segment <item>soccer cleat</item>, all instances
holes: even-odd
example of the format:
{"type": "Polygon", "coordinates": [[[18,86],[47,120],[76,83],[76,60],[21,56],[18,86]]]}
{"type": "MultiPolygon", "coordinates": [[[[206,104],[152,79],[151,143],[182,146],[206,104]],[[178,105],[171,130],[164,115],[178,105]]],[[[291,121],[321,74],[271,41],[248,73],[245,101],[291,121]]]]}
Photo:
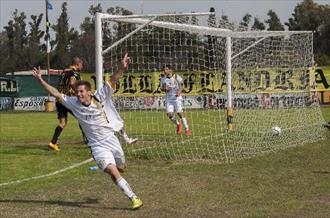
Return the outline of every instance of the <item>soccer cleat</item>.
{"type": "Polygon", "coordinates": [[[48,145],[49,148],[55,151],[59,151],[60,150],[57,144],[53,144],[51,141],[48,145]]]}
{"type": "Polygon", "coordinates": [[[143,204],[143,203],[138,197],[134,197],[131,199],[132,205],[132,209],[135,209],[133,210],[140,208],[143,204]]]}
{"type": "Polygon", "coordinates": [[[188,137],[189,136],[192,134],[190,130],[188,128],[186,131],[185,129],[185,133],[188,137]]]}
{"type": "Polygon", "coordinates": [[[129,138],[126,142],[128,143],[126,144],[133,144],[137,142],[138,140],[138,138],[134,138],[134,139],[129,138]]]}
{"type": "Polygon", "coordinates": [[[179,122],[177,125],[176,130],[177,134],[182,134],[182,124],[179,122]]]}

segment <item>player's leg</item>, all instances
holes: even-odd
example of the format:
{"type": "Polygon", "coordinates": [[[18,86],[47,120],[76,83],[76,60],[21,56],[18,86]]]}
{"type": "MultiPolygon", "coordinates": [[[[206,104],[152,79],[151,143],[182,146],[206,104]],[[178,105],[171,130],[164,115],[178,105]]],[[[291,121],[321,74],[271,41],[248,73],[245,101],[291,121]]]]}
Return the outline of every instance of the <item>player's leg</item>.
{"type": "Polygon", "coordinates": [[[58,151],[60,150],[58,145],[57,144],[58,138],[60,137],[61,133],[66,126],[67,124],[67,119],[68,113],[67,115],[67,110],[63,105],[56,102],[57,114],[57,115],[59,122],[58,126],[55,128],[53,136],[51,141],[48,146],[49,148],[53,150],[58,151]]]}
{"type": "Polygon", "coordinates": [[[191,135],[191,131],[190,131],[188,123],[183,111],[182,102],[182,98],[178,98],[176,102],[175,109],[175,110],[180,118],[185,129],[185,133],[187,136],[191,135]]]}
{"type": "Polygon", "coordinates": [[[169,119],[170,119],[172,123],[176,125],[176,130],[177,134],[181,134],[182,132],[182,126],[180,121],[176,120],[175,114],[174,112],[175,106],[175,102],[167,102],[166,107],[167,115],[169,119]]]}
{"type": "Polygon", "coordinates": [[[117,167],[113,164],[109,164],[104,170],[104,172],[108,173],[111,177],[114,182],[124,193],[131,201],[133,210],[134,209],[137,209],[141,207],[143,205],[142,201],[138,198],[131,188],[127,181],[122,177],[117,167]]]}
{"type": "Polygon", "coordinates": [[[142,202],[136,195],[131,188],[127,181],[121,176],[120,171],[123,171],[126,166],[124,154],[119,141],[117,137],[114,135],[106,139],[102,144],[104,146],[91,146],[92,154],[96,162],[100,169],[101,169],[106,173],[110,175],[113,181],[124,193],[130,200],[132,204],[133,209],[136,209],[142,206],[142,202]]]}
{"type": "Polygon", "coordinates": [[[129,137],[123,127],[119,132],[119,133],[124,139],[127,144],[132,144],[137,142],[138,140],[138,138],[131,138],[129,137]]]}

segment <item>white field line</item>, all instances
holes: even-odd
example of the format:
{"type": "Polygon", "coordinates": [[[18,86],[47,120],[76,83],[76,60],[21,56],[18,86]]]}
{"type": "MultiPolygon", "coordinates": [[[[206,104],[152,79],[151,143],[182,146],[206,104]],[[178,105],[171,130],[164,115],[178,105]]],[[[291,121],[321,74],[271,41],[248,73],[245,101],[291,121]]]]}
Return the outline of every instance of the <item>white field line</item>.
{"type": "Polygon", "coordinates": [[[93,161],[93,159],[91,158],[89,159],[88,159],[79,163],[74,164],[70,166],[56,171],[48,174],[32,177],[19,180],[3,183],[0,184],[0,186],[4,186],[14,184],[18,184],[20,183],[29,181],[43,178],[52,176],[66,171],[80,166],[93,161]]]}

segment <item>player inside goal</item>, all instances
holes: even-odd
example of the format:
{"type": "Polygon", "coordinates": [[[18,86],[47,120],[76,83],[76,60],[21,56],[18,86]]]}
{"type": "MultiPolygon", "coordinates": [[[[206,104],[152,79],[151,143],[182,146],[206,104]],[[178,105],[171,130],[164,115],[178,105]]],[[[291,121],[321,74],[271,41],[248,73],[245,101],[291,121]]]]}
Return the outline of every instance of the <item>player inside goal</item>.
{"type": "Polygon", "coordinates": [[[187,161],[203,160],[221,162],[229,162],[306,143],[321,140],[324,136],[322,126],[323,120],[320,108],[314,91],[312,33],[307,31],[251,31],[239,32],[235,26],[228,28],[215,26],[210,20],[212,14],[199,13],[154,15],[138,15],[122,16],[96,13],[96,57],[97,87],[102,85],[103,74],[112,74],[117,68],[124,53],[129,52],[133,62],[117,84],[117,89],[113,96],[115,105],[124,119],[127,132],[139,138],[138,144],[124,146],[128,157],[151,159],[171,159],[187,161]],[[164,113],[167,103],[165,94],[162,90],[161,81],[165,76],[162,68],[169,64],[174,74],[182,78],[182,105],[185,109],[185,117],[189,122],[189,129],[193,134],[189,137],[176,134],[172,124],[164,113]],[[281,129],[281,135],[273,135],[272,129],[275,125],[281,129]]]}

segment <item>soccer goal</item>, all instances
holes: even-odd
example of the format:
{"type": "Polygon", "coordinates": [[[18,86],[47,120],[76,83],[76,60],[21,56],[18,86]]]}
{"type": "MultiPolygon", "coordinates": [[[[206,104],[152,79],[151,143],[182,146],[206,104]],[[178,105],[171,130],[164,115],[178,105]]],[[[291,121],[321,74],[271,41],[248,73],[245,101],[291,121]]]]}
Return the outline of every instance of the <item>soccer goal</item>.
{"type": "Polygon", "coordinates": [[[221,162],[229,162],[312,142],[323,139],[324,135],[322,128],[323,119],[314,90],[313,63],[313,32],[303,31],[249,31],[241,32],[214,26],[214,13],[165,14],[159,15],[134,15],[122,16],[96,13],[96,86],[100,87],[105,79],[119,68],[123,55],[127,52],[133,61],[118,83],[113,97],[115,104],[125,123],[125,128],[129,136],[139,138],[136,144],[129,145],[122,143],[128,157],[148,159],[168,159],[188,161],[203,160],[221,162]],[[170,65],[175,75],[179,75],[183,80],[183,106],[185,115],[192,135],[176,134],[176,126],[167,118],[166,111],[165,93],[161,90],[160,82],[164,76],[163,67],[170,65]],[[281,130],[274,133],[274,129],[281,130]]]}

